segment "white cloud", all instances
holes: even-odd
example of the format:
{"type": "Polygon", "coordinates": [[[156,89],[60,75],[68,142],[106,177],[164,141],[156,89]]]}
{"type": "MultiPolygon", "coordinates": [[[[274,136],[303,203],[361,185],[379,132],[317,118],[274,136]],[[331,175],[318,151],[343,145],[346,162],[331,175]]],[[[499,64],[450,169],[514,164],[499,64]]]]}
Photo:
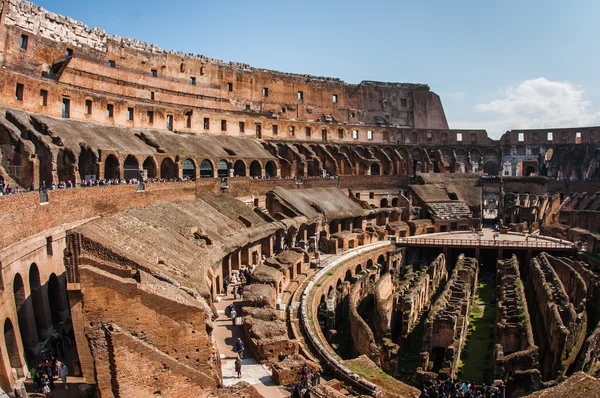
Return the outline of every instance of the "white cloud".
{"type": "Polygon", "coordinates": [[[482,122],[475,122],[463,121],[452,123],[452,128],[482,128],[487,130],[493,138],[497,138],[508,129],[516,129],[562,127],[573,127],[600,124],[600,111],[594,108],[591,102],[584,99],[584,90],[580,87],[568,82],[549,81],[546,77],[523,81],[517,87],[509,87],[499,98],[475,106],[475,111],[495,114],[495,118],[482,122]]]}

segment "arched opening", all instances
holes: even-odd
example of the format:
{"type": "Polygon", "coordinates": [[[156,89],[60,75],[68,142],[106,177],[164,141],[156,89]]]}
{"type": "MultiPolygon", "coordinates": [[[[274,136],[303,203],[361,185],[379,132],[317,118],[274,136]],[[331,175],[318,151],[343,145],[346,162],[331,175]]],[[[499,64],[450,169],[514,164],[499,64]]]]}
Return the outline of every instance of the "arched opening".
{"type": "Polygon", "coordinates": [[[329,290],[328,288],[327,298],[329,299],[333,297],[334,287],[332,286],[330,286],[329,290]]]}
{"type": "Polygon", "coordinates": [[[274,161],[269,161],[266,163],[265,170],[265,174],[267,178],[272,178],[277,176],[277,167],[274,161]]]}
{"type": "Polygon", "coordinates": [[[250,163],[250,176],[255,177],[260,177],[261,175],[261,166],[259,162],[255,160],[250,163]]]}
{"type": "Polygon", "coordinates": [[[237,160],[234,164],[234,176],[241,177],[245,177],[246,175],[246,167],[245,163],[241,160],[237,160]]]}
{"type": "Polygon", "coordinates": [[[382,271],[383,272],[387,272],[388,270],[387,262],[384,256],[382,255],[380,255],[377,260],[377,264],[381,267],[382,271]]]}
{"type": "Polygon", "coordinates": [[[218,164],[217,170],[218,172],[218,177],[222,178],[223,177],[228,177],[229,175],[229,166],[228,162],[224,160],[220,160],[218,164]]]}
{"type": "Polygon", "coordinates": [[[31,291],[31,296],[34,315],[37,332],[39,340],[45,340],[50,334],[52,329],[51,321],[48,316],[47,308],[47,304],[45,301],[42,286],[41,286],[39,270],[36,264],[32,262],[29,272],[29,284],[31,291]]]}
{"type": "Polygon", "coordinates": [[[62,149],[58,151],[57,160],[57,172],[59,181],[69,182],[67,181],[75,182],[75,166],[76,162],[75,157],[72,151],[68,149],[62,149]]]}
{"type": "Polygon", "coordinates": [[[484,165],[484,174],[492,175],[493,176],[497,176],[499,171],[499,168],[497,163],[493,161],[487,161],[484,165]]]}
{"type": "Polygon", "coordinates": [[[128,155],[124,162],[124,178],[127,179],[131,179],[136,178],[138,177],[139,163],[136,157],[132,156],[133,155],[128,155]]]}
{"type": "Polygon", "coordinates": [[[87,147],[82,146],[81,151],[79,157],[79,164],[78,162],[80,177],[81,180],[86,180],[86,175],[89,180],[97,180],[97,158],[95,154],[92,150],[87,147]]]}
{"type": "Polygon", "coordinates": [[[50,311],[53,325],[58,325],[62,321],[66,319],[66,317],[64,313],[66,310],[63,299],[64,299],[63,293],[61,290],[61,285],[56,274],[52,273],[50,276],[48,283],[48,302],[50,307],[50,311]]]}
{"type": "Polygon", "coordinates": [[[393,198],[392,201],[392,207],[397,207],[398,205],[398,198],[393,198]]]}
{"type": "Polygon", "coordinates": [[[358,264],[355,269],[355,275],[360,273],[361,271],[362,273],[362,264],[358,264]]]}
{"type": "Polygon", "coordinates": [[[14,279],[13,286],[13,291],[18,321],[19,328],[26,352],[28,352],[36,347],[38,343],[37,333],[31,300],[31,298],[27,301],[24,284],[21,275],[17,273],[14,279]]]}
{"type": "Polygon", "coordinates": [[[153,158],[151,157],[147,157],[149,158],[146,158],[143,164],[143,170],[146,172],[147,178],[156,178],[156,164],[153,158]]]}
{"type": "Polygon", "coordinates": [[[347,270],[345,274],[345,276],[344,281],[347,282],[351,282],[352,280],[352,275],[351,270],[347,270]]]}
{"type": "Polygon", "coordinates": [[[170,158],[167,157],[162,161],[160,169],[160,175],[162,179],[169,179],[167,180],[179,178],[178,177],[178,173],[177,166],[174,161],[170,158]]]}
{"type": "Polygon", "coordinates": [[[4,324],[4,339],[6,346],[6,350],[11,368],[16,369],[18,376],[23,377],[22,367],[23,365],[21,356],[19,350],[16,333],[11,320],[7,318],[4,324]]]}
{"type": "Polygon", "coordinates": [[[201,162],[200,169],[200,178],[213,178],[214,176],[214,171],[212,163],[208,160],[206,159],[201,162]]]}
{"type": "Polygon", "coordinates": [[[371,165],[371,175],[380,175],[380,168],[379,164],[375,163],[371,165]]]}
{"type": "Polygon", "coordinates": [[[388,207],[388,199],[386,198],[382,198],[380,201],[380,208],[384,208],[388,207]]]}
{"type": "Polygon", "coordinates": [[[367,262],[366,268],[369,269],[373,267],[373,260],[369,259],[367,262]]]}
{"type": "Polygon", "coordinates": [[[342,280],[340,279],[339,278],[336,284],[336,290],[339,292],[343,291],[342,290],[342,280]]]}
{"type": "Polygon", "coordinates": [[[193,180],[196,176],[196,167],[194,161],[188,158],[184,160],[183,165],[183,177],[187,179],[193,180]]]}
{"type": "Polygon", "coordinates": [[[533,166],[528,166],[525,171],[525,176],[528,176],[535,175],[536,171],[535,167],[533,166]]]}
{"type": "Polygon", "coordinates": [[[106,158],[105,162],[105,166],[104,175],[105,179],[120,179],[120,165],[118,160],[116,156],[111,154],[106,158]]]}

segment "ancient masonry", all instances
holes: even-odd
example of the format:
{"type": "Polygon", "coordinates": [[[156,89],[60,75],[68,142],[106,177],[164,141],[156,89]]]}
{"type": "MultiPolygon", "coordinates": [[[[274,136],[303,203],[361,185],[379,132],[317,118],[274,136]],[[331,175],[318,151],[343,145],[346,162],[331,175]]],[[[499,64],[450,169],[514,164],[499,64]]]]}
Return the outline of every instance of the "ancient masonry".
{"type": "Polygon", "coordinates": [[[469,317],[479,278],[496,291],[496,319],[491,322],[487,341],[490,375],[473,382],[506,386],[506,398],[543,394],[587,396],[600,389],[600,179],[600,127],[508,131],[498,140],[489,139],[486,130],[450,130],[440,97],[424,84],[365,81],[353,85],[334,78],[285,73],[179,52],[112,35],[21,0],[0,0],[0,222],[6,227],[0,230],[0,388],[12,395],[34,390],[30,372],[50,348],[71,368],[72,392],[79,382],[103,397],[229,397],[288,396],[304,365],[324,377],[309,391],[315,397],[416,397],[433,382],[463,377],[462,364],[473,360],[466,345],[473,326],[469,317]],[[238,336],[245,342],[243,381],[235,379],[232,345],[238,336]],[[56,336],[74,336],[74,345],[64,356],[56,346],[56,336]],[[228,303],[238,307],[235,322],[225,316],[228,303]]]}

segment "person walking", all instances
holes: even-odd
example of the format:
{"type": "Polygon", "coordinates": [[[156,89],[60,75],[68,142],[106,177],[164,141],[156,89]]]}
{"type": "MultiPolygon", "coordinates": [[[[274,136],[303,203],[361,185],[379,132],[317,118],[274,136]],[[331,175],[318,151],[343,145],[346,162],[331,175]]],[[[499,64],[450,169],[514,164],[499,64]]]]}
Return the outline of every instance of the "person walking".
{"type": "Polygon", "coordinates": [[[63,383],[65,389],[68,389],[67,380],[68,372],[68,368],[65,363],[60,363],[58,369],[58,375],[61,379],[63,383]]]}
{"type": "Polygon", "coordinates": [[[242,360],[240,357],[237,357],[235,361],[235,369],[238,378],[241,378],[242,360]]]}
{"type": "Polygon", "coordinates": [[[235,352],[239,354],[238,355],[240,359],[243,358],[244,344],[241,339],[242,338],[238,338],[235,345],[235,352]]]}

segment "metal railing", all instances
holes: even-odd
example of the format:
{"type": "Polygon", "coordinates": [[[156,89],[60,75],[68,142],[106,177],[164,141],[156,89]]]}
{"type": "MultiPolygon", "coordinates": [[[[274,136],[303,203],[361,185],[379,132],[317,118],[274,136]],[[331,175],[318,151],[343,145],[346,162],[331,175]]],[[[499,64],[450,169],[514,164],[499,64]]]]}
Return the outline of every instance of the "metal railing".
{"type": "Polygon", "coordinates": [[[569,249],[574,246],[568,242],[558,242],[543,240],[538,240],[532,237],[525,241],[514,241],[498,239],[496,240],[480,239],[448,239],[426,238],[399,238],[396,244],[415,246],[439,246],[462,247],[480,247],[503,248],[529,248],[552,249],[569,249]]]}
{"type": "Polygon", "coordinates": [[[324,345],[329,343],[322,342],[315,329],[317,327],[310,318],[309,313],[312,307],[312,301],[314,298],[311,294],[312,290],[321,278],[325,276],[329,271],[357,256],[391,245],[391,241],[384,241],[350,250],[338,257],[332,257],[327,260],[327,264],[315,274],[312,277],[301,297],[300,310],[300,319],[302,327],[308,340],[316,352],[327,365],[343,379],[349,383],[369,393],[370,395],[377,396],[377,385],[369,381],[354,373],[335,358],[324,345]]]}

